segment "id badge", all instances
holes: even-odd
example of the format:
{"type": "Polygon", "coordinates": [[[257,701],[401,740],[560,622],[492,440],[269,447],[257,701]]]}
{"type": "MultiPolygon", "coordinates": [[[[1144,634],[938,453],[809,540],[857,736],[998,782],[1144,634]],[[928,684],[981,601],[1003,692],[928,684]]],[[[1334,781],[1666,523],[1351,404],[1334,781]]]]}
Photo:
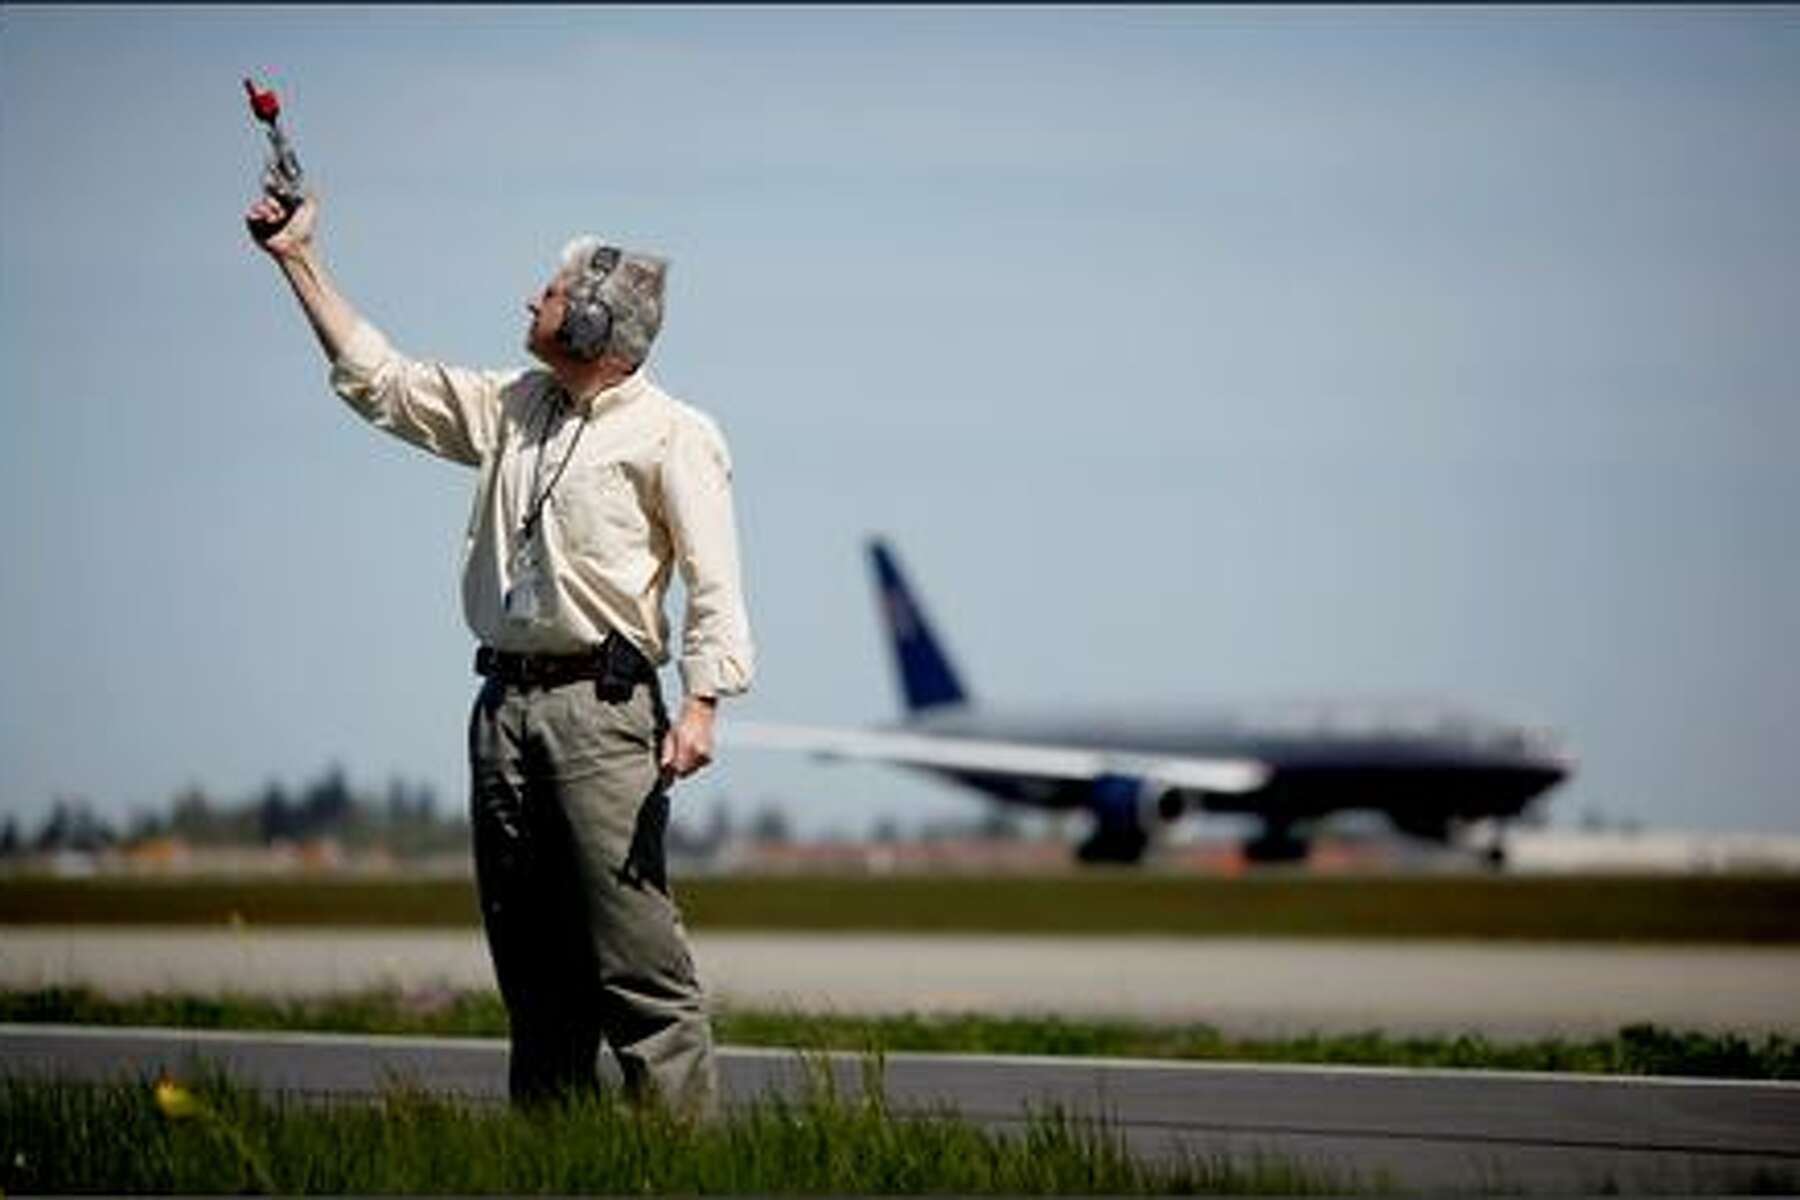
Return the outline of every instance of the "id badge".
{"type": "Polygon", "coordinates": [[[539,624],[545,619],[549,606],[549,577],[540,540],[534,536],[521,539],[512,556],[510,575],[512,579],[503,599],[504,614],[511,620],[526,624],[539,624]]]}

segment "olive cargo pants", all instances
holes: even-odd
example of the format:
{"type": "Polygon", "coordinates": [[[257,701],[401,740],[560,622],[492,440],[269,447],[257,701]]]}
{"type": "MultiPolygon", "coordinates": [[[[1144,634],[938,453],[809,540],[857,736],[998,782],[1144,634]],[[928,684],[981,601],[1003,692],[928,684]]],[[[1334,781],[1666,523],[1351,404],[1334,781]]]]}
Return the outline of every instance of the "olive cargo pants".
{"type": "Polygon", "coordinates": [[[668,720],[655,682],[607,686],[590,679],[542,688],[487,680],[477,696],[470,721],[471,819],[478,890],[486,933],[511,1030],[510,1092],[516,1103],[598,1088],[597,1055],[602,1036],[616,1055],[632,1099],[655,1099],[690,1117],[712,1116],[718,1097],[711,1035],[684,929],[667,885],[664,848],[670,801],[659,779],[658,754],[668,720]]]}

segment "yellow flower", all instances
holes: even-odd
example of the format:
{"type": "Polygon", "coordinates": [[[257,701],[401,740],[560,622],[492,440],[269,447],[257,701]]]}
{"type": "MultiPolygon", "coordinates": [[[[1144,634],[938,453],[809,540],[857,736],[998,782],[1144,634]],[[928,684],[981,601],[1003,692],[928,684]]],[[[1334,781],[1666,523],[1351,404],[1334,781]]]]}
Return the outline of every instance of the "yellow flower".
{"type": "Polygon", "coordinates": [[[154,1085],[154,1097],[158,1107],[165,1117],[171,1120],[179,1120],[200,1116],[204,1110],[203,1105],[194,1095],[165,1073],[154,1085]]]}

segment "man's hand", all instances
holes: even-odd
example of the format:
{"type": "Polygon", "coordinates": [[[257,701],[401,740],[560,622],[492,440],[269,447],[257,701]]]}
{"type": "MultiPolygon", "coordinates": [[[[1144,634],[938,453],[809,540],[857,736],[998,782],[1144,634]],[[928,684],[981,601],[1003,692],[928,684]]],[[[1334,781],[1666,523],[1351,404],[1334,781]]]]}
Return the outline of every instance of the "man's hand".
{"type": "Polygon", "coordinates": [[[280,231],[265,237],[261,231],[281,219],[285,210],[274,198],[264,194],[253,203],[244,216],[254,242],[273,257],[283,259],[301,255],[312,246],[319,207],[317,195],[309,194],[280,231]]]}
{"type": "Polygon", "coordinates": [[[684,778],[698,771],[712,761],[716,700],[712,697],[688,697],[684,701],[680,715],[664,738],[660,762],[665,777],[684,778]]]}

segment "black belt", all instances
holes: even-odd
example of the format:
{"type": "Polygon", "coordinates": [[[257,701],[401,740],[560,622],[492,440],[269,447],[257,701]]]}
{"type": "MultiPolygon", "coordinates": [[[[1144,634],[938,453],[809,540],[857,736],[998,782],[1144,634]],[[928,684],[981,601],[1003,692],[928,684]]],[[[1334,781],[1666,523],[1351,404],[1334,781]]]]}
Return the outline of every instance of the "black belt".
{"type": "Polygon", "coordinates": [[[584,653],[568,655],[552,655],[508,652],[481,645],[476,652],[474,669],[480,675],[516,686],[552,687],[583,680],[595,680],[603,684],[624,685],[656,681],[656,672],[648,659],[625,639],[612,634],[600,645],[584,653]]]}

